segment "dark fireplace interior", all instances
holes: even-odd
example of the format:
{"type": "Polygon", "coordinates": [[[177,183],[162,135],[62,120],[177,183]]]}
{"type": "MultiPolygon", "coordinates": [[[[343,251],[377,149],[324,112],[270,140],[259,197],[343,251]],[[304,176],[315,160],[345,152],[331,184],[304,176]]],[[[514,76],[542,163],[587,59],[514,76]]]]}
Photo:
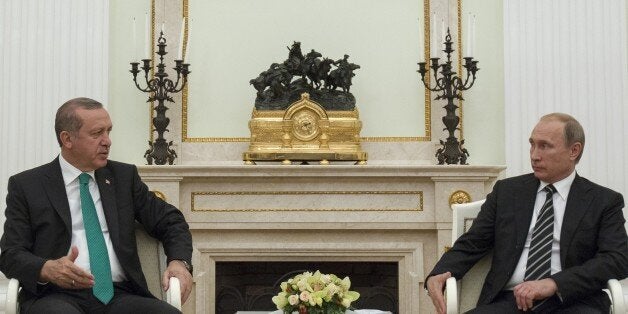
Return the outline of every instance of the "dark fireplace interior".
{"type": "Polygon", "coordinates": [[[216,314],[233,314],[239,311],[273,311],[277,309],[270,299],[280,292],[280,284],[295,275],[307,271],[314,271],[319,270],[323,273],[332,273],[341,278],[349,276],[351,280],[351,289],[360,293],[360,298],[351,305],[356,309],[376,309],[398,313],[398,263],[394,262],[216,262],[216,314]]]}

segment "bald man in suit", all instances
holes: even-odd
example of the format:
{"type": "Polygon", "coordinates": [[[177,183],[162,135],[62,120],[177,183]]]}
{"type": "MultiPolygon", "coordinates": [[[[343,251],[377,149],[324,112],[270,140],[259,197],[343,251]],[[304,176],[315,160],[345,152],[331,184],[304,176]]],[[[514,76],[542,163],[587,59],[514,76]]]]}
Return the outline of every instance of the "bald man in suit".
{"type": "Polygon", "coordinates": [[[584,148],[584,132],[577,120],[567,114],[553,113],[541,118],[530,136],[530,155],[533,173],[498,181],[488,196],[470,230],[457,240],[450,251],[445,253],[428,276],[425,286],[438,313],[446,313],[443,291],[447,278],[452,276],[459,279],[478,261],[489,252],[493,252],[492,264],[483,286],[476,308],[469,313],[609,313],[610,300],[602,290],[608,280],[613,278],[622,279],[628,276],[628,245],[622,209],[624,205],[622,195],[579,176],[575,170],[584,148]],[[536,258],[540,245],[531,245],[539,215],[552,224],[545,225],[547,245],[543,258],[536,258]],[[540,263],[546,263],[547,269],[544,275],[531,278],[540,263]],[[550,209],[551,215],[545,216],[542,209],[550,209]]]}
{"type": "Polygon", "coordinates": [[[168,264],[162,279],[164,289],[168,289],[169,277],[176,277],[181,281],[182,301],[187,299],[192,287],[191,265],[192,241],[188,226],[181,212],[173,206],[156,197],[141,180],[135,166],[108,160],[112,123],[107,112],[99,102],[86,98],[76,98],[65,103],[58,109],[55,121],[55,131],[61,150],[60,155],[50,163],[15,175],[9,179],[4,232],[1,241],[0,269],[8,278],[17,278],[23,286],[19,297],[22,313],[137,313],[141,311],[160,313],[179,313],[175,308],[151,295],[141,268],[135,240],[136,221],[142,224],[148,233],[163,242],[168,264]],[[96,248],[89,239],[95,228],[102,240],[96,248]],[[103,265],[107,264],[104,277],[93,272],[103,265]],[[89,229],[87,217],[94,217],[91,222],[98,222],[89,229]],[[104,288],[104,295],[97,291],[96,286],[104,288]]]}

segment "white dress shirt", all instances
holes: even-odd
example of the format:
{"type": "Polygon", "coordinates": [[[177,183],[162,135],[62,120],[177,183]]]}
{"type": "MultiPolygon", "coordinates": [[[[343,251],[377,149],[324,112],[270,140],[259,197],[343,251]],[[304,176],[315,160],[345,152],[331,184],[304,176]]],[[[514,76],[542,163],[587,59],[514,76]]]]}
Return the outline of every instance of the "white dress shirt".
{"type": "MultiPolygon", "coordinates": [[[[59,159],[66,192],[68,199],[70,210],[72,225],[72,230],[71,245],[77,247],[79,253],[75,263],[79,267],[91,273],[90,268],[89,254],[83,220],[80,197],[79,176],[82,172],[65,160],[60,153],[59,159]]],[[[125,276],[113,247],[103,209],[99,190],[94,177],[94,171],[87,172],[91,178],[89,182],[89,188],[97,213],[99,221],[107,247],[113,282],[118,282],[127,280],[125,276]]]]}
{"type": "MultiPolygon", "coordinates": [[[[557,191],[553,195],[554,223],[552,247],[551,260],[551,274],[559,273],[562,269],[560,259],[560,237],[566,204],[570,188],[575,178],[576,173],[575,169],[569,176],[553,184],[557,191]]],[[[547,193],[542,190],[549,184],[542,181],[537,190],[536,199],[532,218],[522,254],[512,276],[504,289],[511,290],[518,284],[522,283],[524,279],[527,263],[532,234],[539,213],[546,199],[547,193]]]]}

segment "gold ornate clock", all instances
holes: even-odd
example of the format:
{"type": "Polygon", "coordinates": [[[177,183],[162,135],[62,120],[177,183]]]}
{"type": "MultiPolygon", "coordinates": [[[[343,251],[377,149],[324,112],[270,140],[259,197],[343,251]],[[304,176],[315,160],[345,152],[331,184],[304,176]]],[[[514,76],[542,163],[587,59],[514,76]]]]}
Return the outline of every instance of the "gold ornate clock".
{"type": "Polygon", "coordinates": [[[281,161],[285,164],[290,164],[294,161],[316,161],[322,164],[327,164],[331,161],[354,161],[358,164],[365,164],[367,160],[367,153],[362,151],[360,143],[360,131],[362,126],[357,109],[350,110],[326,111],[322,106],[310,99],[309,93],[303,93],[300,100],[293,103],[285,110],[260,110],[254,109],[249,124],[249,128],[251,132],[251,141],[248,151],[243,153],[243,160],[248,164],[253,164],[257,161],[281,161]]]}

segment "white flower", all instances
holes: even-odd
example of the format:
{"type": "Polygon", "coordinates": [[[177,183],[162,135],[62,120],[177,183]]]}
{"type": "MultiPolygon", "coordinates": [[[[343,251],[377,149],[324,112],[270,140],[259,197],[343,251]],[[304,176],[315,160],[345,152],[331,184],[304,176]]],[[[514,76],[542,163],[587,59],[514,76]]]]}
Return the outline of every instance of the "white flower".
{"type": "Polygon", "coordinates": [[[301,291],[306,291],[307,289],[307,280],[304,278],[297,282],[297,286],[300,292],[301,291]]]}
{"type": "Polygon", "coordinates": [[[272,300],[275,304],[279,310],[281,310],[286,306],[288,301],[286,297],[287,296],[285,292],[280,292],[278,295],[273,297],[272,300]]]}
{"type": "Polygon", "coordinates": [[[340,285],[345,291],[349,289],[351,284],[349,277],[345,277],[341,282],[340,285]]]}
{"type": "Polygon", "coordinates": [[[348,308],[351,304],[351,300],[346,298],[343,298],[341,302],[342,306],[346,308],[348,308]]]}
{"type": "Polygon", "coordinates": [[[310,300],[311,299],[310,294],[308,291],[302,291],[299,297],[301,301],[306,302],[310,300]]]}
{"type": "Polygon", "coordinates": [[[331,276],[329,275],[322,275],[321,277],[321,281],[325,284],[329,284],[331,281],[331,276]]]}
{"type": "Polygon", "coordinates": [[[299,302],[299,295],[295,294],[288,296],[288,303],[293,306],[298,304],[299,302]]]}
{"type": "Polygon", "coordinates": [[[339,287],[334,284],[335,283],[331,283],[327,285],[328,292],[328,296],[331,297],[335,294],[339,292],[339,287]]]}

